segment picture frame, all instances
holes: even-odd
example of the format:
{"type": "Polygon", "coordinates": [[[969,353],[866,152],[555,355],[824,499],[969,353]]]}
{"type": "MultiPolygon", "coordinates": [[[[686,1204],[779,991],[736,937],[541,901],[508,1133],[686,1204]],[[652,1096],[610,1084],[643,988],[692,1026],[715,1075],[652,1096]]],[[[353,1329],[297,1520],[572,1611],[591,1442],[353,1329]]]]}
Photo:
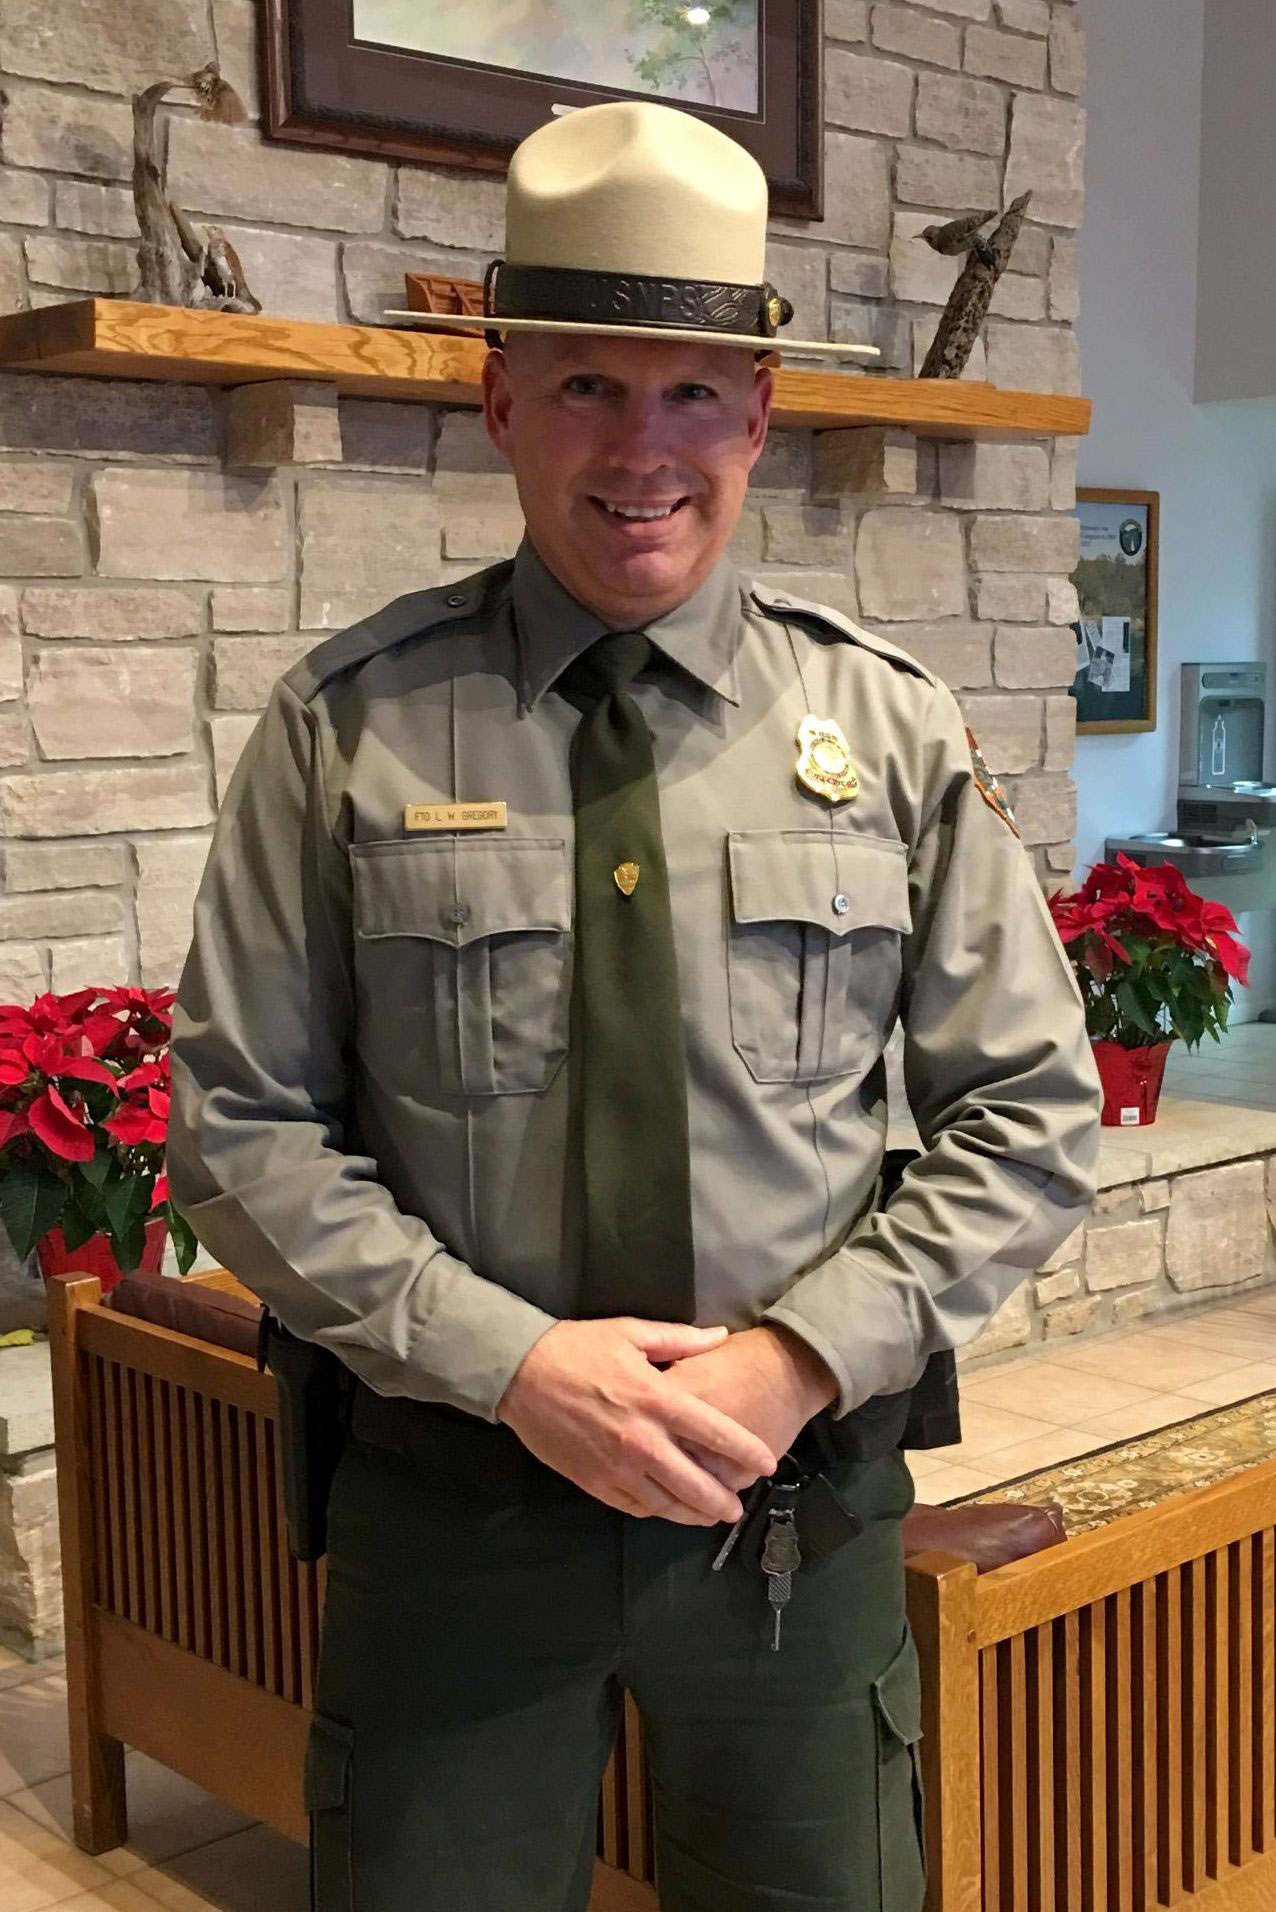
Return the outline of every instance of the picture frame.
{"type": "Polygon", "coordinates": [[[1077,704],[1077,733],[1098,735],[1154,731],[1157,725],[1157,646],[1160,495],[1154,491],[1078,487],[1075,514],[1080,524],[1080,556],[1074,575],[1080,606],[1080,620],[1072,626],[1077,641],[1077,670],[1070,690],[1077,704]]]}
{"type": "Polygon", "coordinates": [[[689,110],[733,136],[757,157],[769,181],[771,212],[816,220],[823,217],[823,0],[713,0],[699,7],[667,0],[562,0],[536,25],[508,29],[509,9],[483,0],[263,0],[266,133],[282,141],[502,174],[518,142],[558,112],[620,98],[652,99],[689,110]],[[574,69],[565,74],[535,70],[535,61],[574,69]],[[688,38],[698,27],[713,38],[700,42],[688,38]],[[631,23],[623,34],[608,28],[621,20],[631,23]]]}

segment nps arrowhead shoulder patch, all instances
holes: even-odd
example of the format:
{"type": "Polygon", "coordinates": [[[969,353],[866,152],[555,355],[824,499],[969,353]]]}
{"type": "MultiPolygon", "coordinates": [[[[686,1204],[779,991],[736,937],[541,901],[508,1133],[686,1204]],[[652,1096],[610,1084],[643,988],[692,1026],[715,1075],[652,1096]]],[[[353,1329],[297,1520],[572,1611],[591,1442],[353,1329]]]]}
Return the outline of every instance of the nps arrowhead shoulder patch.
{"type": "Polygon", "coordinates": [[[971,729],[967,725],[966,736],[971,752],[974,781],[981,795],[988,804],[1002,819],[1016,836],[1022,841],[1005,793],[996,776],[991,772],[984,759],[971,729]]]}

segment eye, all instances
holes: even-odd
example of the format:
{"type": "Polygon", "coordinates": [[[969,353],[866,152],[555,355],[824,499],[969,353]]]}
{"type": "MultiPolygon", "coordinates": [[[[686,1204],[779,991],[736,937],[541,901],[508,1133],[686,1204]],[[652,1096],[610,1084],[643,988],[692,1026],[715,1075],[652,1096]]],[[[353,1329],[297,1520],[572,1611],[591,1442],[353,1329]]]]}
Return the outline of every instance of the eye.
{"type": "Polygon", "coordinates": [[[596,396],[602,391],[603,381],[596,375],[582,373],[571,376],[564,381],[563,392],[575,396],[596,396]]]}
{"type": "Polygon", "coordinates": [[[713,388],[702,382],[688,381],[679,385],[676,389],[675,396],[681,399],[687,399],[698,402],[714,398],[716,394],[713,388]]]}

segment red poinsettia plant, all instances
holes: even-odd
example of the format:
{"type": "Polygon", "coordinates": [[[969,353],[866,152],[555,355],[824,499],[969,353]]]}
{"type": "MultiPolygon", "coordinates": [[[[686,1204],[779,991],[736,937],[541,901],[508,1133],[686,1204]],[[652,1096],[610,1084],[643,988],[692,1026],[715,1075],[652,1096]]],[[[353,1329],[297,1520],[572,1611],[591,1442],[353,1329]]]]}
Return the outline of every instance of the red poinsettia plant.
{"type": "Polygon", "coordinates": [[[30,1006],[0,1005],[0,1214],[16,1254],[24,1260],[50,1229],[61,1228],[66,1249],[76,1250],[95,1235],[107,1235],[121,1271],[133,1270],[142,1259],[148,1221],[165,1222],[183,1274],[198,1251],[194,1233],[169,1201],[164,1156],[170,1091],[168,1050],[174,991],[118,987],[39,996],[30,1006]]]}
{"type": "Polygon", "coordinates": [[[1079,891],[1053,894],[1049,910],[1085,1000],[1086,1025],[1092,1039],[1112,1041],[1132,1050],[1179,1036],[1191,1049],[1207,1033],[1217,1042],[1227,1026],[1232,980],[1247,983],[1250,951],[1236,939],[1237,924],[1227,906],[1198,897],[1175,866],[1165,863],[1144,867],[1119,852],[1115,863],[1095,863],[1079,891]]]}

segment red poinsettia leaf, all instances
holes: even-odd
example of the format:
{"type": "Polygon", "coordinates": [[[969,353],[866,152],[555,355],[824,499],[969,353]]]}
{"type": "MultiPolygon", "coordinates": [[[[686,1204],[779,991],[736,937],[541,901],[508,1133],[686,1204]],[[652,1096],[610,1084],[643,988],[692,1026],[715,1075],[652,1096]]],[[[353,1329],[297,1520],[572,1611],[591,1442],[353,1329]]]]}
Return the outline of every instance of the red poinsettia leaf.
{"type": "Polygon", "coordinates": [[[151,1205],[152,1209],[160,1206],[169,1199],[169,1191],[168,1178],[166,1174],[160,1174],[156,1180],[151,1205]]]}
{"type": "Polygon", "coordinates": [[[94,1155],[94,1140],[85,1123],[82,1110],[78,1113],[68,1106],[55,1084],[51,1083],[31,1104],[28,1113],[30,1129],[54,1154],[67,1161],[87,1161],[94,1155]]]}
{"type": "Polygon", "coordinates": [[[69,1077],[73,1079],[92,1081],[108,1085],[113,1089],[117,1088],[117,1078],[105,1064],[91,1057],[65,1057],[49,1073],[59,1077],[69,1077]]]}
{"type": "Polygon", "coordinates": [[[152,1116],[147,1109],[135,1103],[124,1103],[105,1120],[102,1126],[121,1144],[128,1147],[153,1139],[150,1132],[154,1125],[152,1116]]]}
{"type": "Polygon", "coordinates": [[[28,1132],[30,1127],[27,1110],[0,1111],[0,1148],[14,1137],[28,1132]]]}

